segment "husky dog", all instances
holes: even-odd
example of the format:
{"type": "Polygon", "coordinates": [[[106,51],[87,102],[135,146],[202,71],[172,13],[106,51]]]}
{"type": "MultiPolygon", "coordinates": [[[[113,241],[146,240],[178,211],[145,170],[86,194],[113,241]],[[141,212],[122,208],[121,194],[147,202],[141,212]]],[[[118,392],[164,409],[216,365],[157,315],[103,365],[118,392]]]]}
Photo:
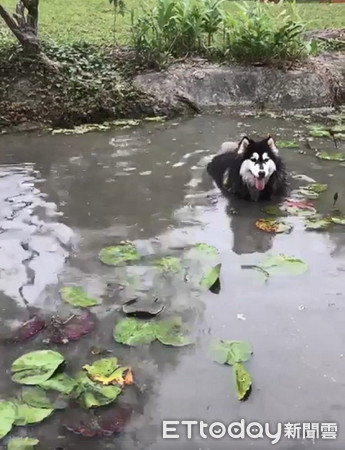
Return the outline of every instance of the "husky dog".
{"type": "Polygon", "coordinates": [[[243,199],[256,201],[261,200],[267,200],[285,195],[287,188],[287,175],[284,163],[281,159],[273,138],[270,136],[267,138],[257,142],[244,136],[240,142],[224,142],[219,153],[214,157],[207,167],[207,171],[224,194],[231,194],[243,199]]]}

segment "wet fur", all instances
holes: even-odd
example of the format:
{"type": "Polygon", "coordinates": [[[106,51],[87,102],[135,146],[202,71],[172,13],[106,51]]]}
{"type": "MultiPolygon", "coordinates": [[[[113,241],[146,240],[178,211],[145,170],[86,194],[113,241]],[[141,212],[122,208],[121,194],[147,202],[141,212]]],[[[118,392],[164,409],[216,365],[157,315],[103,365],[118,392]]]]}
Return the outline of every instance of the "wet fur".
{"type": "Polygon", "coordinates": [[[207,171],[222,192],[226,195],[234,195],[239,198],[247,200],[269,200],[281,197],[285,195],[287,190],[287,173],[283,162],[277,152],[273,152],[268,143],[268,139],[257,142],[244,137],[250,144],[243,150],[243,154],[238,152],[243,140],[239,143],[225,142],[220,151],[207,166],[207,171]],[[241,165],[247,159],[249,159],[254,152],[261,154],[266,153],[276,166],[275,172],[271,175],[266,184],[264,190],[255,192],[256,198],[253,198],[253,192],[244,181],[240,174],[241,165]]]}

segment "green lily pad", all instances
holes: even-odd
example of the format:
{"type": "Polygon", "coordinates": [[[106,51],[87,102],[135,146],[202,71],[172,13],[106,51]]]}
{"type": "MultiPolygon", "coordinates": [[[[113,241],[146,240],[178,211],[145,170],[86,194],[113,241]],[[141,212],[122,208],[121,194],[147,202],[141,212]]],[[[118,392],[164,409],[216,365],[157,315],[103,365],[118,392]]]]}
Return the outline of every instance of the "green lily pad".
{"type": "Polygon", "coordinates": [[[182,328],[182,323],[180,319],[176,319],[169,321],[163,321],[156,324],[156,337],[162,344],[170,346],[179,347],[190,345],[191,341],[181,332],[182,328]]]}
{"type": "Polygon", "coordinates": [[[217,258],[219,254],[219,252],[217,248],[213,246],[203,243],[198,243],[200,244],[196,244],[194,248],[199,252],[204,253],[202,254],[206,255],[211,258],[217,258]]]}
{"type": "Polygon", "coordinates": [[[305,229],[308,230],[325,230],[331,227],[333,222],[331,218],[310,218],[306,220],[305,229]]]}
{"type": "Polygon", "coordinates": [[[140,259],[136,246],[132,243],[125,243],[114,246],[110,246],[102,249],[99,254],[99,258],[103,264],[114,266],[117,266],[123,263],[131,261],[136,261],[140,259]]]}
{"type": "Polygon", "coordinates": [[[150,322],[144,322],[134,318],[127,318],[117,323],[114,329],[114,337],[115,341],[124,344],[132,346],[137,346],[152,343],[156,338],[155,324],[150,322]]]}
{"type": "Polygon", "coordinates": [[[321,152],[317,152],[316,155],[317,158],[322,160],[335,161],[345,161],[345,153],[335,153],[323,151],[321,152]]]}
{"type": "Polygon", "coordinates": [[[276,144],[278,148],[286,149],[297,148],[299,147],[299,143],[297,141],[293,140],[285,140],[287,141],[282,140],[277,142],[276,144]]]}
{"type": "Polygon", "coordinates": [[[256,223],[256,227],[263,231],[271,233],[288,233],[292,231],[293,226],[285,222],[276,220],[274,219],[259,219],[256,223]]]}
{"type": "Polygon", "coordinates": [[[244,341],[230,341],[218,340],[213,342],[211,348],[211,352],[215,361],[221,364],[225,364],[232,365],[239,363],[245,362],[249,360],[253,352],[251,344],[244,341]]]}
{"type": "Polygon", "coordinates": [[[219,282],[219,278],[221,269],[221,263],[219,263],[210,270],[206,275],[202,277],[201,281],[201,285],[207,289],[213,290],[212,289],[217,282],[219,282]]]}
{"type": "Polygon", "coordinates": [[[341,225],[345,225],[345,216],[339,216],[337,217],[331,217],[330,220],[335,224],[341,225]]]}
{"type": "Polygon", "coordinates": [[[275,216],[278,217],[283,217],[287,215],[286,212],[281,209],[280,206],[276,205],[268,205],[262,209],[262,211],[269,215],[275,216]]]}
{"type": "Polygon", "coordinates": [[[23,402],[32,407],[37,408],[50,409],[54,409],[54,406],[48,397],[45,391],[39,387],[35,386],[36,387],[27,387],[23,389],[21,396],[23,402]]]}
{"type": "Polygon", "coordinates": [[[314,137],[330,137],[330,134],[329,129],[322,125],[314,124],[316,125],[311,125],[309,128],[309,134],[314,137]]]}
{"type": "Polygon", "coordinates": [[[0,400],[0,439],[1,439],[7,435],[11,430],[15,420],[16,414],[16,410],[15,405],[11,402],[0,400]]]}
{"type": "Polygon", "coordinates": [[[25,403],[23,403],[19,402],[14,402],[16,409],[16,416],[14,424],[17,426],[24,426],[41,422],[48,417],[54,412],[54,409],[46,408],[39,408],[33,407],[25,403]]]}
{"type": "Polygon", "coordinates": [[[161,271],[166,272],[179,273],[183,270],[180,259],[175,257],[165,257],[163,258],[162,258],[156,262],[156,267],[158,267],[161,271]]]}
{"type": "Polygon", "coordinates": [[[41,350],[25,354],[13,362],[11,369],[12,373],[12,380],[17,383],[29,385],[37,385],[42,383],[49,379],[64,361],[64,357],[60,353],[50,350],[41,350]]]}
{"type": "Polygon", "coordinates": [[[277,255],[267,256],[262,263],[258,265],[265,270],[271,275],[288,275],[295,276],[304,274],[308,269],[308,264],[301,260],[291,256],[281,255],[277,255]]]}
{"type": "Polygon", "coordinates": [[[109,404],[115,401],[122,391],[122,389],[118,386],[105,386],[99,383],[92,381],[85,372],[81,372],[77,377],[78,386],[76,391],[76,395],[79,400],[86,408],[90,408],[104,406],[109,404]]]}
{"type": "Polygon", "coordinates": [[[96,306],[99,304],[98,300],[87,295],[87,294],[81,287],[75,286],[66,286],[60,289],[60,294],[62,298],[65,302],[77,307],[82,307],[86,308],[96,306]]]}
{"type": "Polygon", "coordinates": [[[14,438],[9,441],[8,445],[7,450],[34,450],[34,447],[39,443],[39,439],[29,438],[25,437],[27,438],[14,438]]]}
{"type": "Polygon", "coordinates": [[[298,188],[300,189],[294,191],[294,195],[295,193],[297,196],[306,198],[311,199],[315,199],[319,198],[319,194],[318,193],[308,189],[305,187],[298,188]]]}
{"type": "Polygon", "coordinates": [[[157,340],[166,345],[177,346],[182,346],[190,344],[189,339],[185,337],[182,329],[182,325],[180,320],[176,318],[168,321],[154,322],[146,322],[133,318],[127,318],[117,323],[114,329],[114,338],[116,342],[132,346],[137,346],[150,343],[157,340]]]}
{"type": "Polygon", "coordinates": [[[104,358],[97,361],[91,365],[85,365],[83,368],[88,374],[91,378],[95,376],[100,376],[107,377],[111,375],[118,367],[118,359],[115,357],[111,357],[109,358],[104,358]]]}
{"type": "Polygon", "coordinates": [[[69,395],[74,389],[76,386],[76,381],[67,375],[62,373],[63,374],[58,374],[53,376],[49,379],[43,382],[39,385],[42,389],[49,390],[54,390],[59,392],[63,394],[69,395]]]}
{"type": "Polygon", "coordinates": [[[331,131],[335,134],[341,133],[345,133],[345,124],[338,124],[334,126],[331,129],[331,131]]]}
{"type": "Polygon", "coordinates": [[[328,187],[328,185],[326,184],[316,183],[312,183],[308,185],[304,188],[310,191],[312,191],[316,193],[321,193],[326,191],[328,187]]]}
{"type": "Polygon", "coordinates": [[[233,367],[233,370],[235,378],[237,392],[238,398],[239,400],[243,400],[248,397],[248,395],[250,392],[252,384],[252,380],[250,375],[245,368],[243,364],[239,363],[235,363],[233,367]]]}

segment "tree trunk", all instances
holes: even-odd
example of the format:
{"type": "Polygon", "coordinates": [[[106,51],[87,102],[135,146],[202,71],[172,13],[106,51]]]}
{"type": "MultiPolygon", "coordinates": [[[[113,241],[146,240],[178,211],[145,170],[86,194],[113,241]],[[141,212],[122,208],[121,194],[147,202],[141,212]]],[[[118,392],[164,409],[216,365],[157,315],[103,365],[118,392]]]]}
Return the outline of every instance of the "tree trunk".
{"type": "Polygon", "coordinates": [[[37,36],[38,10],[38,4],[39,0],[20,0],[17,5],[16,12],[12,17],[0,3],[0,16],[2,17],[6,24],[18,40],[26,52],[32,54],[38,54],[40,51],[40,44],[37,36]],[[27,18],[25,18],[24,11],[24,6],[28,11],[27,18]]]}

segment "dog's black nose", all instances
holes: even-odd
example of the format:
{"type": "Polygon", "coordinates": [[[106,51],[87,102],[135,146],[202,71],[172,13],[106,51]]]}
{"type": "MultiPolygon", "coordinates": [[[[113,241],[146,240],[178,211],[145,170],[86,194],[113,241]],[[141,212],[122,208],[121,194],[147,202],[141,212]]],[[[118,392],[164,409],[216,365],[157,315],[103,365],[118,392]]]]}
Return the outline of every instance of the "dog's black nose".
{"type": "Polygon", "coordinates": [[[259,173],[258,174],[260,179],[265,178],[265,172],[263,171],[259,171],[259,173]]]}

